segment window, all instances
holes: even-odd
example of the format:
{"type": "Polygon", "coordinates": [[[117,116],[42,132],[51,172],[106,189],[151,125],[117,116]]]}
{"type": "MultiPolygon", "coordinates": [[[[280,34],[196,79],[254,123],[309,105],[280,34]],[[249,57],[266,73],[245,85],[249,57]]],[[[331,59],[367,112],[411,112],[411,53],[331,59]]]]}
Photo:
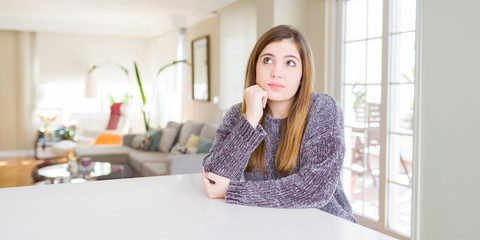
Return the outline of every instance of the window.
{"type": "Polygon", "coordinates": [[[415,98],[416,20],[416,0],[342,0],[339,6],[341,10],[341,50],[342,61],[340,74],[342,101],[345,119],[346,154],[342,174],[342,179],[345,191],[350,200],[358,220],[363,224],[398,238],[407,239],[411,237],[412,213],[412,168],[414,161],[414,140],[416,136],[414,129],[415,98]]]}
{"type": "MultiPolygon", "coordinates": [[[[42,83],[38,84],[36,114],[43,115],[54,110],[55,114],[46,114],[46,117],[58,116],[58,120],[56,120],[52,127],[57,129],[62,124],[68,125],[73,124],[77,124],[81,133],[84,130],[103,130],[108,122],[110,110],[110,103],[109,96],[119,103],[125,93],[131,94],[133,98],[131,102],[133,107],[128,111],[141,111],[136,106],[142,106],[141,97],[137,86],[134,82],[130,83],[125,79],[123,84],[100,83],[96,86],[98,94],[97,98],[85,98],[84,90],[85,86],[83,83],[42,83]]],[[[146,97],[150,99],[151,91],[145,91],[146,97]]],[[[41,124],[37,118],[35,127],[40,128],[41,124]]],[[[145,85],[144,89],[150,89],[149,85],[145,85]]],[[[132,118],[136,120],[137,116],[132,118]]]]}

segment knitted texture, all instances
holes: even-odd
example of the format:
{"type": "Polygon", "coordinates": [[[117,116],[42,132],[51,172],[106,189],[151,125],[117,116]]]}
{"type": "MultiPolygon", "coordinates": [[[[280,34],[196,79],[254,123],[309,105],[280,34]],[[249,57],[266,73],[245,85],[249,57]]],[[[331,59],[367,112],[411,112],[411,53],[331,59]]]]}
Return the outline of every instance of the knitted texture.
{"type": "Polygon", "coordinates": [[[314,93],[311,100],[308,118],[308,124],[301,142],[299,154],[294,170],[287,176],[283,176],[274,168],[275,157],[279,142],[281,119],[266,116],[262,127],[259,123],[255,129],[246,119],[244,115],[240,117],[241,104],[234,105],[227,113],[217,130],[215,142],[203,162],[206,172],[211,172],[231,179],[225,197],[226,203],[231,203],[254,206],[280,208],[316,208],[356,223],[350,204],[344,193],[340,178],[340,173],[345,152],[343,118],[342,111],[334,99],[326,94],[314,93]],[[251,154],[263,140],[265,140],[265,152],[267,175],[256,170],[245,172],[251,154]],[[243,174],[246,181],[240,181],[243,174]]]}

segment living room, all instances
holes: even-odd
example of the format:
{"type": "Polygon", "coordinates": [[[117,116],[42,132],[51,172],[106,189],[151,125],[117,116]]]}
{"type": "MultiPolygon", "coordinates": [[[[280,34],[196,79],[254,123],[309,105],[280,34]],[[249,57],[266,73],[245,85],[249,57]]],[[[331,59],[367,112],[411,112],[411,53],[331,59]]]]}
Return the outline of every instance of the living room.
{"type": "MultiPolygon", "coordinates": [[[[315,64],[314,91],[328,93],[340,103],[345,102],[342,79],[343,55],[342,49],[344,25],[341,16],[349,11],[344,8],[346,3],[363,1],[305,0],[297,1],[275,0],[184,1],[151,3],[147,1],[116,3],[112,1],[79,2],[69,5],[56,1],[41,3],[24,0],[17,4],[3,2],[0,12],[0,89],[2,104],[0,111],[0,184],[5,187],[16,187],[36,184],[31,177],[31,169],[44,160],[35,160],[35,151],[39,130],[48,128],[52,131],[75,125],[75,146],[90,146],[103,134],[110,120],[112,101],[128,105],[128,121],[123,126],[122,134],[145,134],[147,122],[152,129],[166,128],[169,122],[185,123],[190,122],[218,125],[231,106],[242,101],[246,64],[250,53],[258,37],[272,27],[281,24],[292,25],[304,33],[312,48],[315,64]],[[208,36],[207,52],[206,81],[196,89],[192,50],[194,43],[208,36]],[[21,178],[13,186],[4,184],[7,178],[21,178]],[[134,62],[143,86],[139,85],[134,62]],[[31,6],[21,11],[21,4],[31,6]],[[201,90],[200,99],[194,94],[201,90]]],[[[387,137],[381,137],[380,147],[363,148],[379,154],[364,164],[365,170],[379,161],[379,172],[371,171],[372,178],[362,178],[364,183],[371,182],[377,191],[376,216],[370,217],[365,199],[359,207],[364,212],[357,215],[362,225],[400,239],[476,239],[480,236],[474,225],[479,209],[480,194],[475,190],[476,170],[480,167],[476,155],[480,122],[479,103],[474,97],[480,83],[476,73],[480,51],[477,41],[480,35],[477,25],[479,18],[474,10],[480,7],[477,1],[465,1],[461,4],[450,1],[413,0],[417,7],[413,14],[417,17],[415,65],[415,113],[411,118],[413,138],[410,157],[395,162],[411,188],[407,234],[389,224],[393,203],[389,203],[387,169],[387,146],[387,137]]],[[[345,178],[344,189],[351,185],[353,194],[356,186],[354,178],[345,178]]],[[[398,1],[364,1],[382,2],[384,8],[395,6],[398,1]]],[[[346,121],[350,121],[347,105],[342,105],[346,121]]],[[[182,142],[187,144],[190,134],[186,132],[182,142]]],[[[345,136],[354,139],[354,127],[350,136],[347,130],[345,136]]],[[[391,140],[394,146],[405,144],[391,140]]],[[[346,146],[354,149],[354,141],[346,146]]],[[[354,150],[346,159],[353,159],[354,150]]],[[[369,153],[358,151],[368,157],[369,153]]],[[[367,198],[373,195],[361,195],[367,198]]]]}

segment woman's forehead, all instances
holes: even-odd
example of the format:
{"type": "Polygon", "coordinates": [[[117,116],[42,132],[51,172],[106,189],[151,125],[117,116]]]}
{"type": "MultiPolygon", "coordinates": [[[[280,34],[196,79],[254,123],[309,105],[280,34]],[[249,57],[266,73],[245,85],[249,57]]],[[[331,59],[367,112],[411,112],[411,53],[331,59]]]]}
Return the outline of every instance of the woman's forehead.
{"type": "Polygon", "coordinates": [[[296,42],[291,39],[283,39],[283,40],[271,42],[261,51],[260,56],[261,56],[268,53],[269,54],[273,55],[275,57],[284,57],[290,55],[292,55],[300,59],[300,55],[298,47],[296,43],[296,42]]]}

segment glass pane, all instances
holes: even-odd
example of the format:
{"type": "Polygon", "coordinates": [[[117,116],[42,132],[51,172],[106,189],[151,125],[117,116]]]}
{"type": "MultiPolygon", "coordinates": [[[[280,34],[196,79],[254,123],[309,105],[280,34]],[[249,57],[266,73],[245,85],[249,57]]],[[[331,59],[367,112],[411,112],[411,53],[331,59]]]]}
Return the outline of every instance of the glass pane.
{"type": "Polygon", "coordinates": [[[383,10],[383,7],[382,0],[369,0],[368,3],[368,38],[382,37],[383,10]]]}
{"type": "Polygon", "coordinates": [[[363,175],[355,173],[351,173],[351,191],[350,195],[351,195],[350,201],[354,212],[360,215],[363,215],[363,203],[364,203],[363,199],[364,195],[363,186],[363,175]]]}
{"type": "Polygon", "coordinates": [[[366,125],[366,89],[364,85],[348,85],[344,87],[344,107],[345,125],[348,126],[358,128],[364,128],[366,125]]]}
{"type": "Polygon", "coordinates": [[[368,104],[381,104],[381,85],[369,85],[367,88],[366,96],[366,100],[368,104]]]}
{"type": "Polygon", "coordinates": [[[365,175],[365,180],[364,178],[365,186],[365,198],[364,215],[373,219],[378,220],[379,216],[379,178],[378,176],[370,175],[365,175]]]}
{"type": "Polygon", "coordinates": [[[382,64],[382,40],[380,39],[377,39],[373,40],[369,40],[367,43],[367,82],[370,83],[381,83],[381,78],[382,70],[381,72],[382,64]]]}
{"type": "Polygon", "coordinates": [[[370,169],[374,169],[379,172],[380,166],[379,168],[380,149],[380,118],[382,90],[380,85],[367,86],[367,122],[368,126],[367,131],[367,146],[366,152],[368,152],[368,157],[370,165],[375,167],[370,167],[370,169]]]}
{"type": "Polygon", "coordinates": [[[411,223],[411,198],[412,192],[410,187],[406,187],[391,183],[389,185],[389,206],[388,223],[388,227],[392,229],[402,233],[408,236],[410,235],[411,223]]]}
{"type": "Polygon", "coordinates": [[[392,82],[401,83],[414,83],[414,79],[415,51],[415,32],[410,33],[405,33],[392,36],[392,76],[392,82]]]}
{"type": "Polygon", "coordinates": [[[367,0],[350,0],[346,1],[345,14],[346,18],[345,20],[346,24],[345,33],[345,41],[364,39],[366,38],[366,34],[367,6],[367,0]]]}
{"type": "Polygon", "coordinates": [[[352,146],[351,151],[351,169],[355,171],[360,173],[364,173],[365,171],[365,165],[364,161],[365,157],[365,136],[364,129],[362,128],[353,128],[351,132],[351,142],[352,146]]]}
{"type": "Polygon", "coordinates": [[[414,104],[414,84],[399,84],[397,85],[391,85],[390,88],[391,103],[390,109],[390,113],[391,131],[396,132],[409,134],[413,133],[414,104]]]}
{"type": "Polygon", "coordinates": [[[350,168],[355,161],[355,159],[358,159],[359,155],[363,155],[363,148],[359,147],[364,145],[363,144],[364,135],[362,131],[359,136],[359,134],[356,130],[356,128],[346,127],[345,128],[345,146],[346,148],[345,155],[343,163],[343,166],[346,167],[350,168]]]}
{"type": "Polygon", "coordinates": [[[341,176],[342,186],[344,190],[345,196],[346,194],[347,199],[351,199],[351,197],[353,193],[353,187],[352,174],[350,170],[348,169],[342,169],[341,176]]]}
{"type": "Polygon", "coordinates": [[[396,1],[390,1],[393,2],[393,32],[397,32],[414,31],[416,28],[416,0],[398,0],[396,1]]]}
{"type": "Polygon", "coordinates": [[[367,158],[368,167],[369,171],[376,175],[379,175],[380,167],[380,163],[379,165],[380,159],[380,151],[381,147],[380,142],[380,130],[379,126],[374,128],[368,128],[367,131],[367,147],[366,152],[368,153],[367,158]]]}
{"type": "Polygon", "coordinates": [[[366,74],[365,70],[366,66],[366,44],[365,40],[360,42],[348,43],[345,44],[345,83],[365,83],[366,74]]]}
{"type": "Polygon", "coordinates": [[[392,181],[411,186],[412,170],[413,143],[413,137],[404,135],[390,134],[390,142],[389,167],[389,180],[392,181]]]}
{"type": "Polygon", "coordinates": [[[366,149],[368,161],[368,170],[377,175],[379,174],[379,169],[380,147],[380,142],[381,104],[381,85],[371,85],[367,87],[367,122],[368,126],[367,131],[367,140],[366,149]]]}

